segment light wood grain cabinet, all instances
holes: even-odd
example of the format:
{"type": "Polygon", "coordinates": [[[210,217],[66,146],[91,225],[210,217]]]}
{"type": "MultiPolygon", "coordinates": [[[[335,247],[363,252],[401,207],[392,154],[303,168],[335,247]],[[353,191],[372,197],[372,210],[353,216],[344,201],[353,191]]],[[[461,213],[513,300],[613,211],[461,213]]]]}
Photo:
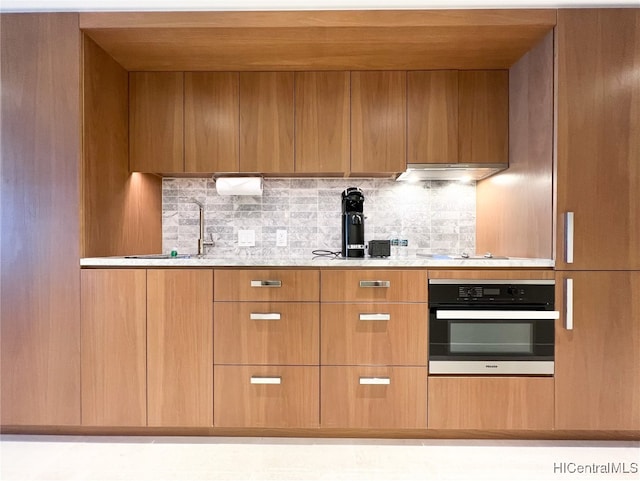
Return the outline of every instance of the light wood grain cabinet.
{"type": "Polygon", "coordinates": [[[292,302],[319,301],[320,271],[312,270],[261,269],[239,270],[235,269],[215,269],[215,291],[214,296],[216,301],[292,302]]]}
{"type": "Polygon", "coordinates": [[[240,172],[281,173],[294,173],[294,72],[240,72],[240,172]]]}
{"type": "Polygon", "coordinates": [[[81,330],[82,334],[81,357],[82,424],[88,426],[145,426],[147,421],[146,350],[146,271],[142,269],[92,269],[81,271],[81,330]]]}
{"type": "Polygon", "coordinates": [[[131,172],[164,173],[184,172],[183,139],[184,105],[184,74],[180,72],[131,72],[129,76],[130,168],[131,172]]]}
{"type": "Polygon", "coordinates": [[[321,309],[321,364],[326,365],[370,365],[427,366],[427,331],[428,313],[426,304],[402,304],[343,303],[335,304],[323,303],[321,309]]]}
{"type": "Polygon", "coordinates": [[[558,11],[557,46],[558,103],[557,108],[557,268],[565,270],[640,270],[640,121],[640,80],[629,73],[640,71],[640,9],[570,9],[558,11]]]}
{"type": "Polygon", "coordinates": [[[557,274],[556,297],[561,316],[556,325],[555,384],[556,403],[555,408],[556,428],[572,430],[640,430],[640,329],[640,271],[604,271],[600,272],[566,272],[557,274]],[[573,315],[567,319],[567,302],[573,315]],[[567,320],[572,324],[571,329],[567,329],[567,320]],[[567,293],[567,281],[571,287],[567,293]]]}
{"type": "Polygon", "coordinates": [[[308,366],[226,366],[216,365],[214,375],[215,408],[214,413],[216,427],[250,427],[305,428],[317,427],[319,423],[318,415],[319,409],[319,368],[308,366]]]}
{"type": "Polygon", "coordinates": [[[429,394],[428,399],[428,428],[433,429],[528,430],[551,430],[554,426],[554,378],[516,377],[450,377],[430,376],[428,383],[429,394]]]}
{"type": "Polygon", "coordinates": [[[306,303],[296,302],[215,302],[214,307],[214,363],[222,364],[318,365],[319,353],[319,307],[317,302],[306,303]]]}
{"type": "Polygon", "coordinates": [[[509,79],[507,70],[477,71],[465,71],[444,70],[440,71],[417,71],[407,72],[408,95],[407,110],[407,150],[409,163],[464,163],[508,163],[509,109],[509,79]]]}
{"type": "Polygon", "coordinates": [[[185,72],[184,77],[184,171],[190,173],[238,172],[239,168],[239,74],[235,72],[185,72]]]}
{"type": "Polygon", "coordinates": [[[345,173],[350,171],[350,72],[295,72],[295,173],[345,173]]]}
{"type": "Polygon", "coordinates": [[[322,289],[321,302],[427,302],[427,271],[415,270],[407,270],[364,269],[360,270],[322,270],[322,289]]]}
{"type": "Polygon", "coordinates": [[[148,395],[148,426],[213,426],[213,405],[213,298],[213,270],[179,269],[149,269],[147,273],[147,373],[148,395]]]}
{"type": "Polygon", "coordinates": [[[351,75],[351,172],[359,174],[374,173],[394,173],[406,171],[406,71],[353,71],[351,75]]]}
{"type": "Polygon", "coordinates": [[[427,428],[427,374],[425,368],[411,367],[321,366],[321,427],[358,428],[386,428],[393,429],[416,428],[427,428]]]}

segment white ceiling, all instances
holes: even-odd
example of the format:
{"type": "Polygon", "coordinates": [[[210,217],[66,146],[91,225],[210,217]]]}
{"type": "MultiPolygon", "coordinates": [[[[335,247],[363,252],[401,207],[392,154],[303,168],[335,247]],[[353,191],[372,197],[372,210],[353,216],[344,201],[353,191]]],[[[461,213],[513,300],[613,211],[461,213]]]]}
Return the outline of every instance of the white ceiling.
{"type": "Polygon", "coordinates": [[[355,9],[443,9],[466,8],[536,8],[612,6],[640,7],[640,0],[465,0],[297,0],[0,0],[0,10],[5,12],[14,11],[153,11],[171,10],[175,11],[220,10],[332,10],[355,9]]]}

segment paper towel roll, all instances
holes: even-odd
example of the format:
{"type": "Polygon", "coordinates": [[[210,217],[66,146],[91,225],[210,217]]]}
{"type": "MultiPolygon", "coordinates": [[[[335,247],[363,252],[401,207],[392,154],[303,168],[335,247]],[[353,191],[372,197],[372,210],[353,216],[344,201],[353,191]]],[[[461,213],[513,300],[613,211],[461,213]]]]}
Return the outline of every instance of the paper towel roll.
{"type": "Polygon", "coordinates": [[[216,180],[216,190],[219,195],[262,195],[263,187],[262,177],[221,177],[216,180]]]}

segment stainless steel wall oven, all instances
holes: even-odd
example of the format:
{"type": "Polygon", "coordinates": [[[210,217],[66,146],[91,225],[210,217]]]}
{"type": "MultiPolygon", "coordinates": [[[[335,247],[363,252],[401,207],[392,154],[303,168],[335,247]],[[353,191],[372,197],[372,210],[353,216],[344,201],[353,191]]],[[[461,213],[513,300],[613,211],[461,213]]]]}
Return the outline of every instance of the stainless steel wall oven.
{"type": "Polygon", "coordinates": [[[483,374],[554,375],[554,343],[555,337],[554,320],[560,316],[555,309],[555,280],[489,280],[429,279],[429,374],[483,374]]]}

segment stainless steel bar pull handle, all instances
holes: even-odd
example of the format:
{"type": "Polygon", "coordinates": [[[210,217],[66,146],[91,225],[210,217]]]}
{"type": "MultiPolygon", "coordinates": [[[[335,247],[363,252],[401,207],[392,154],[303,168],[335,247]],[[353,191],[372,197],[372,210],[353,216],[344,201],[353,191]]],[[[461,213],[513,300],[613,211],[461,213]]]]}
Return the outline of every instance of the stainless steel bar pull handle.
{"type": "Polygon", "coordinates": [[[250,313],[250,320],[281,320],[281,314],[279,313],[250,313]]]}
{"type": "Polygon", "coordinates": [[[566,263],[574,263],[574,212],[565,212],[565,259],[566,263]]]}
{"type": "Polygon", "coordinates": [[[252,280],[251,283],[251,287],[259,287],[278,288],[282,287],[282,281],[278,280],[252,280]]]}
{"type": "Polygon", "coordinates": [[[366,313],[360,313],[359,316],[359,320],[364,321],[388,321],[392,320],[390,314],[386,313],[370,313],[372,314],[366,313]]]}
{"type": "Polygon", "coordinates": [[[574,314],[573,291],[573,279],[567,277],[565,280],[565,319],[565,330],[573,330],[574,324],[574,314]]]}
{"type": "Polygon", "coordinates": [[[389,377],[360,377],[359,380],[359,384],[362,385],[390,385],[391,382],[389,377]]]}
{"type": "Polygon", "coordinates": [[[273,377],[255,376],[251,376],[250,382],[251,384],[264,385],[279,385],[283,382],[281,377],[273,377]]]}
{"type": "Polygon", "coordinates": [[[360,280],[359,283],[360,287],[367,288],[372,287],[389,288],[390,286],[390,281],[380,280],[360,280]]]}

